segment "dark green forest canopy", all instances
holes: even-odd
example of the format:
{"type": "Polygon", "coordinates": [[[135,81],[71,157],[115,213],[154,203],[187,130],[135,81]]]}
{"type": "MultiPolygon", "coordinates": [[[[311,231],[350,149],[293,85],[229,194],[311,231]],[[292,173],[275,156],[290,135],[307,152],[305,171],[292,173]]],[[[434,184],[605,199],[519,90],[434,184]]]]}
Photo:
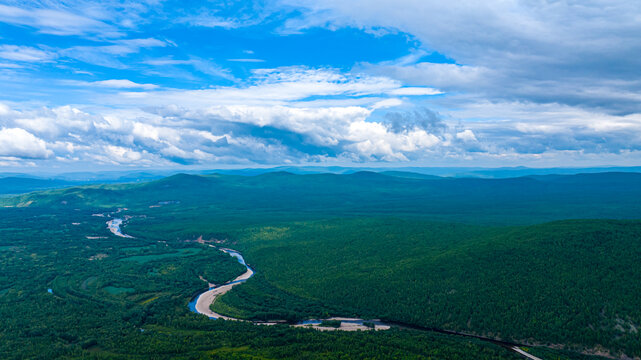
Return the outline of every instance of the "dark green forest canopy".
{"type": "Polygon", "coordinates": [[[375,333],[328,333],[305,329],[296,329],[283,325],[267,327],[235,322],[215,321],[189,311],[186,304],[194,294],[205,289],[205,284],[197,277],[202,274],[207,280],[220,283],[233,278],[245,270],[236,261],[221,252],[196,243],[145,238],[128,239],[114,237],[107,232],[103,218],[79,211],[52,213],[35,209],[0,209],[0,264],[3,270],[0,274],[0,359],[43,358],[154,359],[325,359],[329,358],[366,359],[406,358],[411,359],[519,359],[514,354],[498,346],[477,340],[417,331],[397,330],[375,333]],[[198,249],[185,256],[165,256],[171,254],[181,254],[183,249],[198,249]]]}
{"type": "MultiPolygon", "coordinates": [[[[528,224],[572,218],[610,218],[633,219],[641,217],[641,173],[602,173],[594,174],[533,176],[506,179],[450,178],[425,179],[390,176],[377,173],[363,172],[346,175],[325,174],[301,175],[280,172],[253,176],[218,175],[202,176],[181,174],[148,183],[125,185],[96,185],[34,193],[11,198],[0,198],[0,204],[7,206],[38,206],[71,209],[79,207],[113,208],[122,207],[149,212],[149,207],[162,202],[181,203],[176,207],[181,214],[186,208],[205,208],[209,216],[218,213],[225,216],[257,216],[261,221],[266,215],[281,219],[284,214],[302,220],[314,217],[349,215],[370,216],[374,215],[419,216],[439,220],[483,224],[528,224]]],[[[172,206],[163,206],[159,211],[172,211],[172,206]]]]}
{"type": "Polygon", "coordinates": [[[346,175],[298,175],[274,173],[251,177],[179,175],[149,183],[77,187],[1,198],[0,225],[0,317],[5,320],[0,331],[0,358],[48,357],[145,358],[366,358],[517,359],[517,355],[490,343],[460,337],[405,330],[371,333],[323,333],[280,326],[268,327],[211,320],[188,311],[187,301],[207,286],[198,276],[219,284],[243,272],[242,265],[207,244],[237,248],[257,271],[256,276],[215,302],[214,308],[234,316],[259,319],[297,319],[338,315],[380,318],[408,324],[454,330],[537,345],[564,346],[565,351],[534,347],[530,350],[546,359],[580,359],[580,351],[597,351],[641,356],[639,283],[641,224],[633,219],[641,218],[641,176],[637,174],[602,174],[530,177],[498,180],[395,177],[370,173],[346,175]],[[136,238],[116,238],[105,229],[108,218],[95,216],[125,207],[117,216],[129,216],[122,229],[136,238]],[[193,242],[201,236],[208,244],[193,242]]]}
{"type": "Polygon", "coordinates": [[[262,273],[244,286],[224,296],[214,307],[245,317],[261,318],[279,308],[277,299],[281,298],[282,317],[303,305],[291,306],[292,299],[308,303],[306,316],[318,316],[338,308],[347,316],[381,317],[393,321],[470,333],[532,344],[565,344],[567,348],[587,350],[603,348],[639,355],[641,340],[637,329],[641,321],[639,302],[641,269],[637,261],[641,256],[641,221],[577,220],[507,228],[480,228],[475,226],[388,219],[342,219],[338,220],[291,224],[285,227],[269,227],[249,232],[238,244],[246,249],[246,255],[262,273]],[[325,304],[326,309],[319,309],[315,304],[325,304]]]}

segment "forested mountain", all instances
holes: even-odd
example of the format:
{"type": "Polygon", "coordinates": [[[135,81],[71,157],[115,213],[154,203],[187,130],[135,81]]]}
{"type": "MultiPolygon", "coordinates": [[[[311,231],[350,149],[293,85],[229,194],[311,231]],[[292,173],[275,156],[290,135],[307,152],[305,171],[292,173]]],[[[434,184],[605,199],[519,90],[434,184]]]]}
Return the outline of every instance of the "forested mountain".
{"type": "Polygon", "coordinates": [[[246,248],[247,256],[262,273],[246,285],[223,297],[217,308],[247,318],[277,318],[289,316],[298,311],[307,316],[321,316],[323,311],[343,310],[342,315],[379,317],[408,324],[458,331],[531,344],[565,344],[567,348],[595,352],[608,348],[614,353],[641,354],[641,334],[637,333],[641,321],[640,282],[633,280],[641,277],[641,221],[585,220],[563,221],[530,226],[482,228],[475,226],[389,219],[342,219],[254,229],[239,237],[239,244],[246,248]],[[326,304],[326,309],[318,308],[317,304],[326,304]],[[284,293],[294,295],[296,302],[284,293]]]}
{"type": "Polygon", "coordinates": [[[276,172],[253,176],[216,175],[206,176],[180,174],[148,183],[125,185],[93,185],[26,195],[10,199],[0,199],[0,204],[7,206],[49,206],[59,208],[68,208],[80,206],[146,208],[160,201],[177,201],[186,206],[204,206],[226,212],[261,211],[303,212],[321,214],[367,214],[419,215],[447,221],[504,224],[522,224],[573,218],[610,218],[633,219],[641,216],[641,173],[608,173],[555,176],[538,176],[504,179],[452,178],[429,179],[393,176],[369,172],[361,172],[345,175],[326,174],[298,175],[282,172],[276,172]]]}
{"type": "Polygon", "coordinates": [[[431,331],[448,330],[521,344],[543,359],[583,359],[597,353],[619,358],[641,356],[639,281],[641,274],[641,174],[619,173],[532,176],[507,179],[439,178],[403,173],[372,173],[295,175],[283,171],[252,176],[216,175],[202,176],[181,174],[145,183],[79,186],[0,198],[0,318],[0,358],[27,358],[42,355],[64,358],[172,358],[195,359],[226,358],[365,358],[518,359],[520,355],[486,341],[431,331]],[[193,296],[207,288],[205,280],[219,284],[232,279],[244,269],[216,248],[239,249],[257,274],[213,303],[214,311],[244,319],[298,321],[303,319],[348,316],[382,319],[396,325],[392,330],[373,333],[325,333],[283,325],[265,326],[210,320],[187,309],[193,296]],[[108,231],[107,220],[123,218],[122,230],[133,237],[118,237],[108,231]]]}
{"type": "Polygon", "coordinates": [[[33,191],[57,188],[68,187],[77,184],[77,183],[54,179],[42,179],[23,177],[5,177],[0,179],[0,194],[19,194],[33,191]]]}

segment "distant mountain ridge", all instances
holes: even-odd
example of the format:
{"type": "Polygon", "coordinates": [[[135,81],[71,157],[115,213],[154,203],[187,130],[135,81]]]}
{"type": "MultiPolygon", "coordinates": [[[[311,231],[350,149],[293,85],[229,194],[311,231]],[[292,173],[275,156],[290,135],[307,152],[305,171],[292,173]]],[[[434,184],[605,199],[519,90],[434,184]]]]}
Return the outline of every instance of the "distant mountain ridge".
{"type": "Polygon", "coordinates": [[[222,169],[145,169],[113,171],[79,172],[53,173],[42,175],[42,173],[32,173],[0,172],[0,178],[11,177],[61,180],[73,182],[96,183],[116,183],[150,181],[181,173],[199,175],[223,174],[229,175],[253,176],[275,172],[288,172],[294,174],[319,174],[323,173],[340,174],[349,174],[362,171],[375,172],[404,177],[418,177],[418,175],[426,175],[444,177],[509,178],[536,175],[570,175],[584,173],[623,172],[636,172],[641,173],[641,166],[627,167],[604,166],[598,167],[572,168],[565,168],[561,167],[553,168],[506,167],[496,168],[468,167],[378,167],[307,166],[275,166],[277,167],[222,169]]]}
{"type": "Polygon", "coordinates": [[[6,177],[4,178],[0,178],[0,194],[20,194],[28,192],[57,188],[67,187],[80,184],[77,182],[72,182],[54,179],[43,179],[23,177],[6,177]]]}
{"type": "Polygon", "coordinates": [[[496,179],[474,178],[446,178],[400,173],[387,174],[363,171],[341,175],[328,173],[300,175],[281,171],[251,176],[225,175],[221,174],[203,175],[179,174],[157,180],[139,183],[88,185],[38,192],[0,199],[0,206],[58,207],[88,207],[102,208],[131,207],[146,208],[161,201],[178,201],[187,206],[224,208],[227,213],[242,212],[248,209],[260,212],[312,212],[341,215],[368,213],[399,216],[425,216],[436,219],[493,223],[531,223],[561,219],[605,218],[622,219],[641,218],[641,174],[620,172],[568,175],[541,175],[496,179]]]}

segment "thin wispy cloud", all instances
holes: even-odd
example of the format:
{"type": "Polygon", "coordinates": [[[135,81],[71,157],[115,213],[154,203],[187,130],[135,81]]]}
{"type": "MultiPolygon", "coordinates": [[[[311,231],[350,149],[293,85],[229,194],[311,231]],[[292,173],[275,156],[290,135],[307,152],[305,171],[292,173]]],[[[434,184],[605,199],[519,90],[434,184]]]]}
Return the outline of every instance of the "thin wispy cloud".
{"type": "Polygon", "coordinates": [[[97,87],[119,89],[137,89],[152,90],[157,88],[160,86],[153,84],[142,84],[134,82],[130,80],[124,79],[110,79],[108,80],[104,80],[89,82],[85,81],[81,81],[69,80],[63,81],[63,84],[74,86],[83,87],[90,87],[92,86],[97,87]]]}
{"type": "Polygon", "coordinates": [[[18,62],[42,62],[51,60],[56,57],[56,55],[48,51],[41,50],[36,48],[24,46],[8,45],[0,45],[0,59],[11,60],[18,62]]]}
{"type": "MultiPolygon", "coordinates": [[[[114,27],[101,21],[66,10],[62,10],[53,8],[41,8],[33,6],[10,6],[0,4],[0,21],[11,24],[31,27],[44,34],[61,35],[98,35],[112,37],[117,37],[123,34],[114,27]]],[[[15,5],[24,5],[24,3],[19,3],[15,5]]]]}
{"type": "Polygon", "coordinates": [[[262,59],[248,58],[235,58],[233,59],[227,59],[227,61],[236,62],[257,63],[261,63],[266,61],[262,59]]]}

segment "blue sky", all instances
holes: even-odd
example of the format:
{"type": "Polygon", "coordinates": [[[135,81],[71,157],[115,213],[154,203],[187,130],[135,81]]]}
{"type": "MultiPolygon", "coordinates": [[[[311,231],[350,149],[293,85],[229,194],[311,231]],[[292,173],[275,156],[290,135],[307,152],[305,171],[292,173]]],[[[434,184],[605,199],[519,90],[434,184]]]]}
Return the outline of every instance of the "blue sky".
{"type": "Polygon", "coordinates": [[[309,164],[322,165],[437,166],[560,166],[639,165],[641,144],[641,24],[641,9],[634,1],[450,2],[423,0],[314,1],[300,0],[224,1],[0,1],[0,170],[62,171],[121,168],[203,168],[309,164]]]}

